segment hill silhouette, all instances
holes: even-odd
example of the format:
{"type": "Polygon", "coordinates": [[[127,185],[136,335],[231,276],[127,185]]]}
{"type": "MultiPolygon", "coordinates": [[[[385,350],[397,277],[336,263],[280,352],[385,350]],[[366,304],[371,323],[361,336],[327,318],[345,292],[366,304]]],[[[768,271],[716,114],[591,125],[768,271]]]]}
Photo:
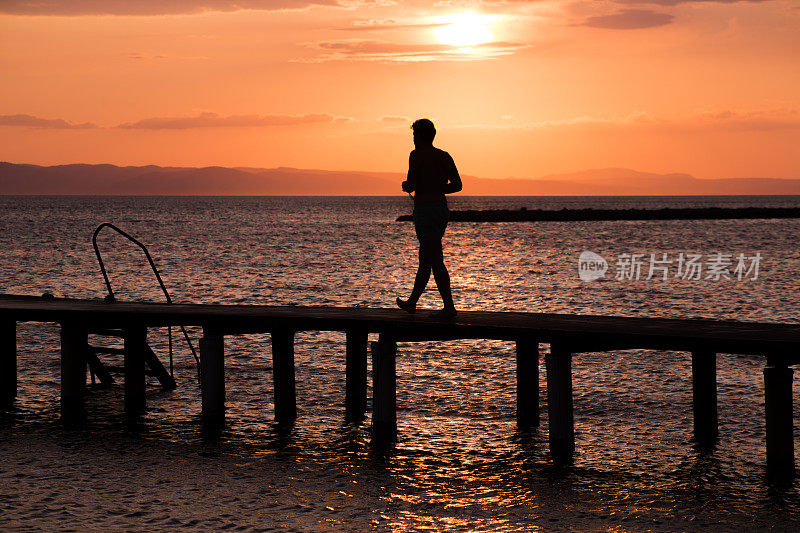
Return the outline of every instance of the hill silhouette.
{"type": "MultiPolygon", "coordinates": [[[[0,162],[0,194],[85,195],[308,195],[331,196],[392,196],[402,194],[399,185],[405,177],[405,172],[334,171],[280,167],[270,169],[243,167],[203,167],[119,166],[108,164],[76,164],[49,166],[0,162]]],[[[655,174],[620,168],[609,168],[549,175],[538,178],[518,178],[496,179],[462,176],[465,195],[529,196],[546,195],[582,196],[601,195],[800,195],[800,179],[746,178],[699,179],[687,174],[655,174]]]]}

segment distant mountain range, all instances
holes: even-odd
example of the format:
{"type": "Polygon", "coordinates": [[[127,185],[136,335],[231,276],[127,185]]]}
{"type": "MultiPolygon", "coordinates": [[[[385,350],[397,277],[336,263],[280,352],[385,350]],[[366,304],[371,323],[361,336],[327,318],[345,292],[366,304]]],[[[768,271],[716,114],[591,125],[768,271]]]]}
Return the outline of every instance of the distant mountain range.
{"type": "MultiPolygon", "coordinates": [[[[0,162],[0,194],[5,195],[249,195],[389,196],[402,194],[400,184],[405,177],[405,173],[310,170],[279,167],[270,169],[239,167],[192,167],[128,166],[76,164],[49,166],[0,162]]],[[[531,196],[542,195],[588,196],[597,195],[800,195],[800,179],[746,178],[699,179],[687,174],[654,174],[619,168],[607,168],[529,178],[488,179],[462,175],[465,195],[531,196]]]]}

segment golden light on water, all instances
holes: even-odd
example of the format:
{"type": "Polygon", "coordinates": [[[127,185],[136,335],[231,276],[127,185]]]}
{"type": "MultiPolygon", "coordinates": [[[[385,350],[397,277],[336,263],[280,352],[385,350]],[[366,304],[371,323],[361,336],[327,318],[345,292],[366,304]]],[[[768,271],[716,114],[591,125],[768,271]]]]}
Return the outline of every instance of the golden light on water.
{"type": "Polygon", "coordinates": [[[495,38],[491,27],[495,24],[496,15],[491,15],[466,12],[434,17],[434,23],[441,24],[433,29],[434,37],[438,43],[458,47],[465,47],[476,46],[490,42],[495,38]]]}

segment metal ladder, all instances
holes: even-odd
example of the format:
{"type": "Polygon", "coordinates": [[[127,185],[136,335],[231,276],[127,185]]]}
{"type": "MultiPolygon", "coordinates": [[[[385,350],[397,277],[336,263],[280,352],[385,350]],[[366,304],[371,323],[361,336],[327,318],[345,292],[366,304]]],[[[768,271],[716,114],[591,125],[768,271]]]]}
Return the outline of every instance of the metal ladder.
{"type": "MultiPolygon", "coordinates": [[[[167,302],[171,304],[172,300],[157,268],[146,246],[138,240],[113,224],[107,222],[99,225],[94,232],[92,238],[92,243],[108,292],[104,301],[111,303],[117,301],[101,254],[97,242],[97,238],[100,232],[105,228],[113,230],[138,246],[144,253],[146,258],[154,273],[167,302]]],[[[144,356],[148,369],[146,373],[157,378],[164,389],[171,390],[176,388],[173,369],[173,353],[172,326],[168,326],[169,362],[169,371],[167,371],[150,346],[146,344],[144,356]]],[[[104,364],[99,360],[98,354],[123,354],[124,350],[119,348],[88,346],[87,358],[92,384],[95,385],[95,375],[99,379],[101,385],[108,386],[115,382],[109,370],[122,370],[104,364]]],[[[120,329],[92,329],[88,333],[101,336],[124,338],[124,331],[120,329]]],[[[199,376],[199,357],[184,326],[179,326],[196,362],[199,376]]]]}

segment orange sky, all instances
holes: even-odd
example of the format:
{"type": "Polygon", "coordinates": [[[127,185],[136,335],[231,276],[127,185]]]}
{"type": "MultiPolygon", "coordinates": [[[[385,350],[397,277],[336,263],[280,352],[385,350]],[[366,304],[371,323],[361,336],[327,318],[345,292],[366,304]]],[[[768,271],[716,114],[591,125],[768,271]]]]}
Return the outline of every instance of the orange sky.
{"type": "Polygon", "coordinates": [[[379,0],[171,0],[41,1],[1,0],[0,13],[0,160],[37,164],[86,163],[292,167],[349,170],[404,171],[412,144],[409,127],[412,118],[431,117],[439,131],[436,144],[452,153],[462,173],[486,177],[529,177],[601,167],[626,167],[649,172],[687,172],[701,178],[757,176],[800,178],[800,2],[783,0],[747,1],[647,0],[430,2],[379,0]]]}

